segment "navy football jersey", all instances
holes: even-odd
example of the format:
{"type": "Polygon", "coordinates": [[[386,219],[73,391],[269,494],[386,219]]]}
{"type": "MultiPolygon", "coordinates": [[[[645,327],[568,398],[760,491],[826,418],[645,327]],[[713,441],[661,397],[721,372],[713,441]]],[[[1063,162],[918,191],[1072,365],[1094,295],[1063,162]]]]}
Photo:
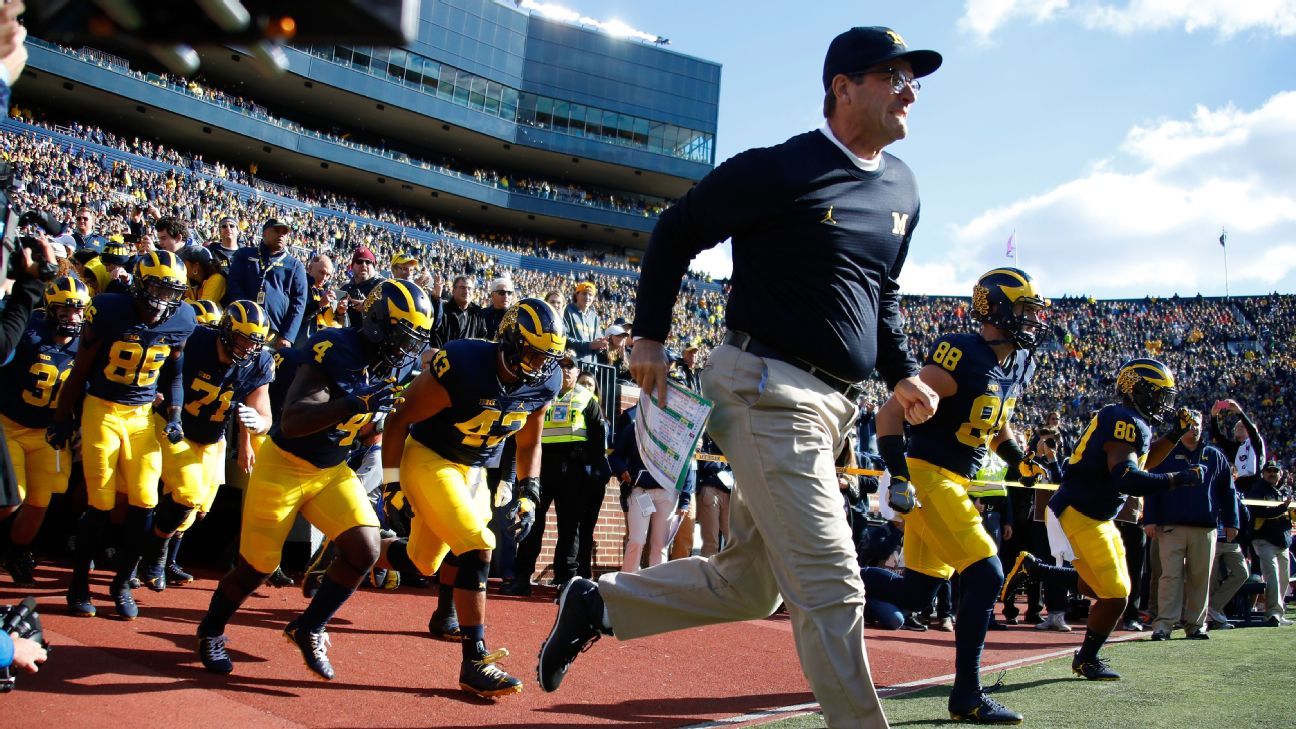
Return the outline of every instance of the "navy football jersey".
{"type": "Polygon", "coordinates": [[[925,362],[942,368],[952,376],[957,384],[956,394],[941,399],[935,415],[927,421],[911,428],[908,455],[972,479],[983,464],[991,441],[1010,419],[1019,397],[1034,376],[1036,364],[1029,350],[1017,350],[1012,354],[1007,367],[1001,365],[992,347],[977,333],[946,334],[936,340],[925,362]]]}
{"type": "Polygon", "coordinates": [[[275,350],[271,356],[275,373],[275,377],[270,384],[269,391],[272,417],[274,422],[278,422],[281,418],[289,390],[295,377],[298,367],[314,354],[308,350],[288,346],[275,350]]]}
{"type": "Polygon", "coordinates": [[[561,373],[556,369],[546,381],[538,385],[521,385],[509,391],[500,381],[497,371],[497,344],[486,340],[462,339],[449,341],[434,357],[431,366],[432,373],[450,395],[451,406],[433,416],[411,426],[411,437],[447,460],[470,466],[483,466],[498,452],[506,439],[522,428],[530,413],[543,408],[556,397],[561,385],[561,373]]]}
{"type": "Polygon", "coordinates": [[[209,444],[218,442],[223,436],[226,426],[238,403],[259,387],[268,383],[274,378],[274,368],[270,353],[263,350],[246,366],[225,365],[220,362],[217,350],[218,329],[208,326],[200,326],[195,328],[186,345],[183,367],[185,402],[182,412],[182,422],[185,438],[198,443],[209,444]]]}
{"type": "Polygon", "coordinates": [[[1125,503],[1126,495],[1118,491],[1108,465],[1105,444],[1115,441],[1129,444],[1134,447],[1139,467],[1143,469],[1152,439],[1150,427],[1136,410],[1123,404],[1112,404],[1104,407],[1092,418],[1068,462],[1059,489],[1049,501],[1049,507],[1059,516],[1068,505],[1095,520],[1113,520],[1125,503]]]}
{"type": "Polygon", "coordinates": [[[75,337],[66,346],[53,343],[54,321],[43,311],[35,311],[9,363],[0,369],[0,377],[5,385],[0,388],[0,413],[17,423],[26,427],[44,429],[49,425],[64,381],[70,373],[80,339],[75,337]]]}
{"type": "Polygon", "coordinates": [[[88,393],[101,399],[127,405],[149,404],[154,400],[161,368],[174,348],[183,344],[197,325],[193,307],[181,305],[170,318],[151,327],[144,324],[138,315],[133,297],[127,294],[105,293],[95,296],[87,309],[85,326],[92,330],[101,343],[88,379],[88,393]]]}
{"type": "MultiPolygon", "coordinates": [[[[317,332],[310,338],[302,354],[291,363],[285,357],[284,364],[290,366],[292,373],[284,372],[285,386],[291,386],[291,379],[303,364],[317,368],[327,381],[331,400],[370,388],[370,374],[367,368],[371,360],[359,331],[351,328],[328,328],[317,332]]],[[[332,427],[306,436],[288,437],[282,431],[282,409],[287,390],[280,390],[280,409],[270,432],[271,439],[284,450],[322,469],[332,467],[344,462],[357,441],[358,432],[374,418],[373,413],[362,413],[332,427]]],[[[417,364],[417,357],[397,371],[375,373],[376,380],[393,378],[398,382],[403,381],[417,364]]]]}

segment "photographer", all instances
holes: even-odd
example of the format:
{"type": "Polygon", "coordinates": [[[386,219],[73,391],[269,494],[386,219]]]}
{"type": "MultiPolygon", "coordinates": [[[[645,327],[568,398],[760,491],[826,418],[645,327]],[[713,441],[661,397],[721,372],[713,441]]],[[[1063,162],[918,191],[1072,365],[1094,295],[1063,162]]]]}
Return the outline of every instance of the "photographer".
{"type": "Polygon", "coordinates": [[[30,639],[21,637],[17,633],[7,634],[0,631],[0,669],[16,666],[30,673],[35,673],[39,670],[37,664],[45,662],[47,658],[47,650],[39,643],[30,639]]]}

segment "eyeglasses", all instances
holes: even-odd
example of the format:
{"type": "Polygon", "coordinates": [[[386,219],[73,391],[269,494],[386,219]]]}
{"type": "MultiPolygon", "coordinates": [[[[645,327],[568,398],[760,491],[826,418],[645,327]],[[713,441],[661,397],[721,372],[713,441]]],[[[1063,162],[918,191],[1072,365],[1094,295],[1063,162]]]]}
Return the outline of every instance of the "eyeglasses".
{"type": "Polygon", "coordinates": [[[921,90],[921,84],[913,75],[895,68],[886,68],[856,73],[851,77],[875,74],[890,74],[890,84],[892,92],[896,94],[902,93],[906,85],[916,94],[921,90]]]}
{"type": "Polygon", "coordinates": [[[230,228],[232,229],[238,227],[234,224],[223,224],[219,227],[224,228],[230,228]]]}
{"type": "Polygon", "coordinates": [[[493,292],[497,294],[502,294],[506,296],[510,296],[514,295],[515,291],[498,290],[493,292]]]}
{"type": "Polygon", "coordinates": [[[561,362],[560,367],[564,370],[569,371],[579,369],[579,367],[576,363],[572,362],[561,362]]]}

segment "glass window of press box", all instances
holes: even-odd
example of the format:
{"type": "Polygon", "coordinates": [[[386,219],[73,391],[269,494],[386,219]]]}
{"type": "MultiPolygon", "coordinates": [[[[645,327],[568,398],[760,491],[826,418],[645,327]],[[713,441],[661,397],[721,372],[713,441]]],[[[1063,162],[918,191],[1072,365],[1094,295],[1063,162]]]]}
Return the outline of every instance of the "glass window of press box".
{"type": "Polygon", "coordinates": [[[524,92],[402,49],[335,46],[302,49],[318,57],[391,81],[467,108],[518,123],[555,132],[672,156],[694,162],[711,163],[714,143],[712,134],[638,117],[524,92]]]}

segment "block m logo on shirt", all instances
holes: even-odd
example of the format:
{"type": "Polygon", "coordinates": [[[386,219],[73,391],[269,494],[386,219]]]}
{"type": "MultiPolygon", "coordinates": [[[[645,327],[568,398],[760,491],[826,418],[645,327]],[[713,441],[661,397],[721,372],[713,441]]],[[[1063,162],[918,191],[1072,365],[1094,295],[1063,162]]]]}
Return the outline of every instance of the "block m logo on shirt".
{"type": "Polygon", "coordinates": [[[892,211],[893,223],[892,233],[895,235],[903,236],[906,230],[909,214],[892,211]]]}

